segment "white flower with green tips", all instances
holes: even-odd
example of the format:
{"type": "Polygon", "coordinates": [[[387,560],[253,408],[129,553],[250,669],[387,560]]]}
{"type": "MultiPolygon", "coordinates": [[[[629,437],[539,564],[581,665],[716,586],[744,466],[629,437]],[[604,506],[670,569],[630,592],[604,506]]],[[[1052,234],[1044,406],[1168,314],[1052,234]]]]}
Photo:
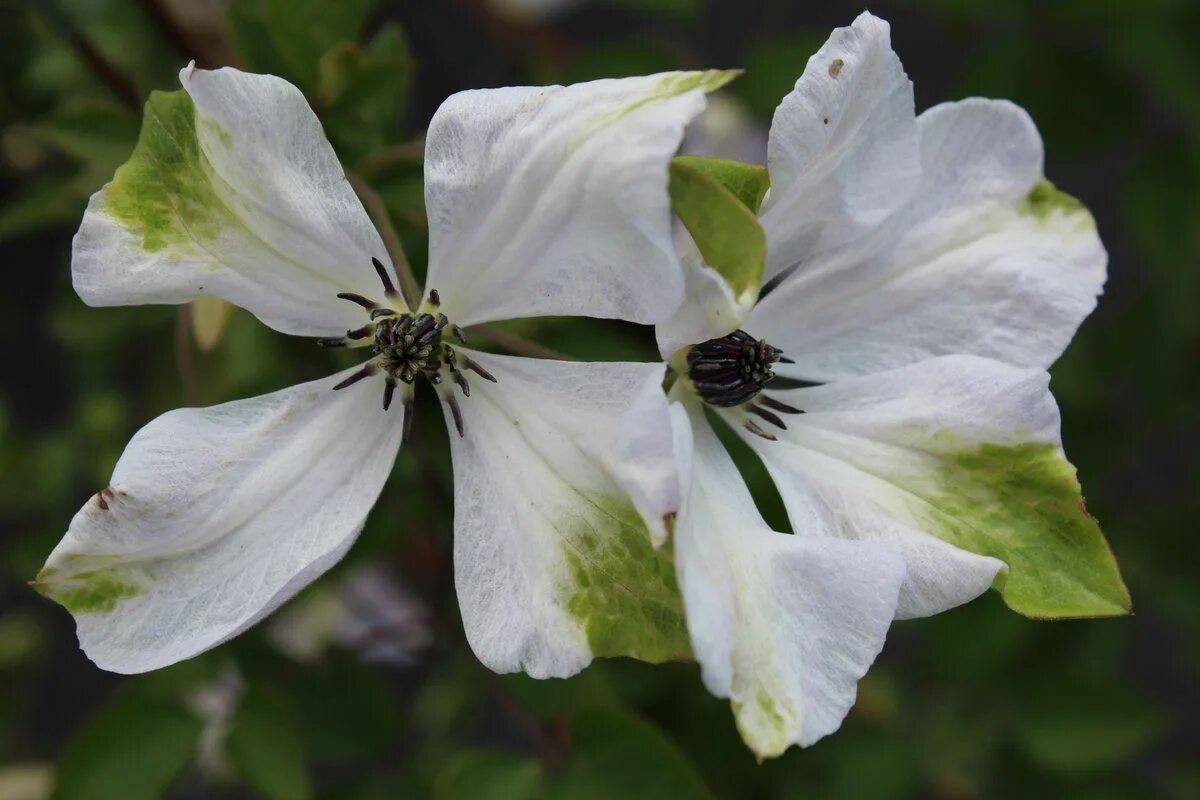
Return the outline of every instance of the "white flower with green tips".
{"type": "Polygon", "coordinates": [[[838,728],[893,619],[934,615],[995,587],[1012,609],[1034,618],[1089,617],[1128,613],[1130,600],[1101,531],[1085,510],[1074,469],[1065,458],[1045,368],[1059,356],[1095,302],[1105,280],[1106,255],[1087,210],[1044,180],[1042,143],[1028,114],[1008,102],[976,99],[941,105],[915,117],[911,83],[891,48],[888,24],[866,13],[830,37],[775,112],[765,169],[716,160],[680,158],[672,168],[672,196],[699,252],[685,259],[687,300],[673,319],[658,327],[659,344],[678,377],[670,393],[688,419],[678,460],[691,485],[675,528],[673,544],[693,649],[709,689],[731,699],[742,736],[761,758],[813,742],[838,728]],[[707,419],[705,409],[731,425],[763,460],[783,498],[795,536],[769,531],[707,419]]]}
{"type": "Polygon", "coordinates": [[[392,467],[412,412],[413,381],[434,383],[451,424],[456,500],[454,553],[457,585],[468,641],[487,667],[542,676],[572,675],[596,656],[625,655],[656,661],[688,654],[688,641],[671,557],[652,548],[679,502],[662,364],[568,363],[491,355],[464,348],[459,327],[514,317],[571,314],[657,323],[682,301],[683,278],[669,244],[668,165],[689,122],[730,73],[674,73],[561,87],[531,87],[465,92],[447,99],[430,124],[426,142],[425,183],[430,245],[427,295],[415,309],[396,291],[384,245],[348,182],[313,112],[295,87],[276,77],[188,68],[180,74],[184,90],[151,96],[136,151],[90,203],[74,243],[73,285],[89,305],[180,303],[211,295],[238,304],[278,331],[361,350],[366,362],[343,373],[257,398],[167,413],[135,434],[107,486],[81,508],[35,584],[74,614],[82,647],[101,668],[130,673],[162,667],[214,647],[257,622],[338,561],[355,540],[392,467]]]}

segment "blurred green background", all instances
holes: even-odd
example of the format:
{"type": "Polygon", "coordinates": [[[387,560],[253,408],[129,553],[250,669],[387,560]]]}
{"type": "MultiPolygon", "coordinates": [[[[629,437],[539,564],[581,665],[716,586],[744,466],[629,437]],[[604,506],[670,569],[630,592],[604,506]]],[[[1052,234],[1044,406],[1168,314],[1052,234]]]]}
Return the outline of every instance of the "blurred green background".
{"type": "MultiPolygon", "coordinates": [[[[451,483],[445,435],[431,396],[419,400],[416,442],[405,449],[362,538],[346,561],[264,625],[193,662],[132,679],[101,673],[77,650],[70,616],[26,587],[78,508],[107,478],[125,442],[138,427],[172,407],[246,397],[328,374],[344,362],[308,342],[279,336],[239,310],[224,319],[221,306],[88,309],[71,293],[68,250],[85,202],[131,151],[148,91],[177,88],[176,71],[191,59],[283,75],[307,92],[344,164],[379,194],[419,270],[425,258],[419,135],[446,95],[463,88],[570,81],[681,68],[746,67],[687,145],[702,152],[760,158],[770,113],[833,26],[848,24],[861,9],[856,3],[753,0],[340,0],[0,0],[0,323],[5,352],[0,403],[0,800],[45,798],[526,798],[819,798],[1200,797],[1200,580],[1200,412],[1200,5],[1182,0],[878,0],[871,9],[893,22],[893,41],[916,85],[918,108],[970,95],[1011,98],[1032,112],[1047,142],[1047,176],[1092,208],[1112,259],[1106,296],[1053,372],[1067,448],[1133,591],[1135,616],[1119,620],[1040,623],[1016,617],[992,595],[934,619],[898,623],[840,733],[760,767],[740,742],[726,704],[706,694],[693,664],[598,663],[573,680],[546,682],[492,675],[476,662],[463,638],[451,580],[451,483]]],[[[551,319],[515,324],[519,332],[578,357],[654,359],[652,334],[635,326],[551,319]]],[[[785,525],[760,471],[746,464],[772,522],[785,525]]]]}

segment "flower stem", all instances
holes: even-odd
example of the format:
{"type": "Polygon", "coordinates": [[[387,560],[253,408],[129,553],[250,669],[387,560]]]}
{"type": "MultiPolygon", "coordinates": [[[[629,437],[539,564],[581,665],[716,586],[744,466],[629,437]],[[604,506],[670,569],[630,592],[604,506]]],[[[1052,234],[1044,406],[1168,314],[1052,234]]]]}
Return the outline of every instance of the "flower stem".
{"type": "Polygon", "coordinates": [[[421,304],[421,291],[389,214],[381,197],[368,183],[354,173],[347,171],[346,177],[374,223],[383,241],[400,283],[400,290],[410,310],[416,310],[421,304]]]}
{"type": "Polygon", "coordinates": [[[571,361],[579,360],[571,356],[538,344],[522,336],[487,325],[480,325],[469,328],[467,332],[468,340],[476,338],[519,355],[535,358],[571,361]]]}

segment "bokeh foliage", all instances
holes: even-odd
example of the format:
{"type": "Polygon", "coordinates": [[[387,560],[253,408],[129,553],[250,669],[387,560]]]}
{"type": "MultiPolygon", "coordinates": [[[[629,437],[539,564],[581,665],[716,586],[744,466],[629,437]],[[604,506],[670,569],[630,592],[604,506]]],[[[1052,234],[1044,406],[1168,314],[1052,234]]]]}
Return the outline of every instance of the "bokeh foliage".
{"type": "MultiPolygon", "coordinates": [[[[583,0],[550,17],[513,14],[516,0],[205,0],[4,0],[0,5],[0,243],[6,287],[0,302],[7,363],[0,402],[0,549],[0,798],[330,798],[785,798],[1200,797],[1200,613],[1200,546],[1200,370],[1200,6],[1188,0],[879,0],[871,9],[893,22],[895,44],[916,84],[919,107],[972,94],[1012,98],[1032,112],[1047,142],[1048,177],[1090,205],[1111,254],[1111,276],[1104,300],[1052,374],[1065,419],[1065,442],[1134,594],[1135,617],[1044,624],[1016,617],[993,595],[934,619],[897,623],[843,730],[815,746],[759,767],[739,741],[727,706],[703,691],[696,666],[603,662],[567,682],[493,676],[475,661],[463,638],[452,588],[450,468],[433,396],[420,397],[418,427],[361,539],[346,561],[273,620],[214,652],[157,673],[128,679],[100,673],[76,649],[69,616],[26,587],[77,508],[106,480],[132,431],[169,408],[246,397],[324,375],[343,365],[337,355],[271,332],[240,310],[164,308],[88,309],[69,289],[69,242],[85,202],[131,151],[148,91],[174,87],[179,66],[231,64],[284,76],[305,90],[347,168],[379,195],[419,272],[425,258],[419,134],[439,101],[457,89],[531,82],[563,82],[676,68],[745,66],[747,75],[724,92],[738,142],[761,136],[773,109],[832,26],[848,23],[861,9],[849,2],[809,4],[770,0],[583,0]],[[383,599],[408,611],[329,642],[365,566],[402,591],[383,599]]],[[[632,325],[551,319],[515,323],[514,330],[583,359],[653,359],[651,333],[632,325]]],[[[761,468],[742,458],[770,520],[786,525],[761,468]]]]}

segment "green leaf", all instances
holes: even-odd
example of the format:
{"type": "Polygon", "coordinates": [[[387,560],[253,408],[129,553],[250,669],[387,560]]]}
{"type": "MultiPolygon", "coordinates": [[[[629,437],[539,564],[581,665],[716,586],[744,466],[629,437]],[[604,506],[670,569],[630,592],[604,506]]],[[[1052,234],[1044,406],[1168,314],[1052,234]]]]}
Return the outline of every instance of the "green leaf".
{"type": "Polygon", "coordinates": [[[252,686],[243,699],[226,742],[226,751],[231,765],[242,778],[269,800],[305,800],[313,795],[295,715],[285,699],[260,687],[252,686]]]}
{"type": "Polygon", "coordinates": [[[371,0],[339,0],[333,3],[326,0],[265,0],[265,23],[273,44],[289,67],[289,72],[305,91],[310,91],[317,82],[319,61],[333,47],[342,41],[355,42],[359,40],[371,0]]]}
{"type": "Polygon", "coordinates": [[[350,42],[337,44],[321,58],[318,68],[317,95],[325,129],[340,156],[348,162],[353,163],[400,140],[401,127],[407,112],[409,91],[414,65],[406,39],[398,25],[390,24],[383,28],[365,48],[350,42]]]}
{"type": "Polygon", "coordinates": [[[671,164],[669,190],[673,208],[691,235],[707,264],[721,274],[728,282],[739,300],[756,295],[761,283],[766,253],[765,236],[753,212],[709,170],[687,160],[674,159],[671,164]]]}
{"type": "Polygon", "coordinates": [[[108,705],[88,721],[68,746],[59,766],[53,797],[60,800],[108,800],[115,797],[124,800],[155,800],[166,797],[171,785],[193,759],[203,724],[178,704],[162,698],[125,694],[108,705]]]}
{"type": "Polygon", "coordinates": [[[594,709],[577,716],[571,729],[572,756],[561,779],[549,796],[566,800],[608,800],[615,797],[624,800],[658,800],[662,798],[685,798],[703,800],[713,797],[695,767],[675,745],[658,728],[628,712],[615,709],[594,709]]]}
{"type": "Polygon", "coordinates": [[[727,159],[696,156],[679,156],[674,159],[674,163],[704,172],[717,180],[751,211],[757,213],[770,184],[769,172],[765,167],[727,159]]]}
{"type": "Polygon", "coordinates": [[[537,795],[542,785],[543,775],[541,764],[535,759],[505,752],[481,750],[459,754],[446,762],[436,778],[433,794],[434,800],[528,800],[537,795]]]}

